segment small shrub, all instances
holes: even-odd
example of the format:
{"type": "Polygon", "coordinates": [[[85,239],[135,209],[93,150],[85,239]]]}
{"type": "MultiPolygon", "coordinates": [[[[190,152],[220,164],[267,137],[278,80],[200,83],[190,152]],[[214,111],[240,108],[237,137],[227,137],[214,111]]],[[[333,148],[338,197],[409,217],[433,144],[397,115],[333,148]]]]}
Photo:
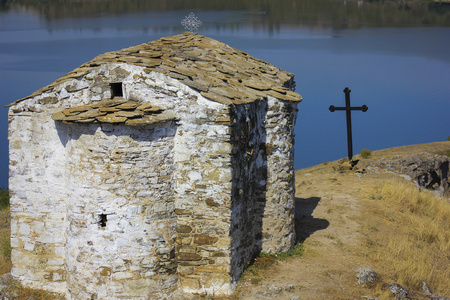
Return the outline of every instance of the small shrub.
{"type": "Polygon", "coordinates": [[[294,177],[293,178],[292,174],[289,174],[287,178],[288,182],[292,182],[291,181],[294,177]]]}
{"type": "Polygon", "coordinates": [[[9,205],[9,193],[8,189],[4,188],[0,188],[0,209],[4,209],[8,207],[9,205]]]}
{"type": "Polygon", "coordinates": [[[371,156],[372,154],[373,153],[369,150],[365,148],[361,150],[360,155],[361,157],[365,159],[371,156]]]}
{"type": "Polygon", "coordinates": [[[298,243],[292,247],[286,252],[275,254],[270,254],[273,256],[282,260],[284,260],[288,258],[299,257],[303,255],[304,253],[304,249],[303,244],[299,243],[298,243]]]}
{"type": "Polygon", "coordinates": [[[261,270],[266,270],[268,269],[275,263],[276,259],[276,254],[271,254],[262,252],[259,256],[258,256],[253,264],[253,268],[254,267],[261,270]]]}
{"type": "Polygon", "coordinates": [[[447,139],[447,141],[450,141],[450,136],[448,136],[447,139]]]}
{"type": "Polygon", "coordinates": [[[302,256],[304,253],[304,248],[302,243],[298,243],[292,247],[286,252],[273,254],[274,253],[269,253],[261,252],[258,257],[256,257],[253,261],[248,263],[247,267],[241,276],[241,279],[246,276],[251,274],[252,278],[251,279],[251,283],[256,284],[263,280],[259,277],[262,275],[258,272],[261,270],[267,270],[271,267],[279,260],[285,260],[291,258],[302,256]]]}

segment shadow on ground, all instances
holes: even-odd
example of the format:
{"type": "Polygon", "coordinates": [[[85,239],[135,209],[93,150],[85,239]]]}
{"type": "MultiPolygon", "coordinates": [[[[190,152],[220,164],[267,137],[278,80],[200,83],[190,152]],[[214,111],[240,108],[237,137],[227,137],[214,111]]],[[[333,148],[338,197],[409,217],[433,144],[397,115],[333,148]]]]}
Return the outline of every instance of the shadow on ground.
{"type": "Polygon", "coordinates": [[[311,197],[309,198],[295,198],[295,226],[296,236],[297,242],[303,242],[315,232],[319,230],[326,229],[330,223],[325,219],[314,218],[312,215],[313,212],[319,203],[321,199],[320,197],[311,197]]]}

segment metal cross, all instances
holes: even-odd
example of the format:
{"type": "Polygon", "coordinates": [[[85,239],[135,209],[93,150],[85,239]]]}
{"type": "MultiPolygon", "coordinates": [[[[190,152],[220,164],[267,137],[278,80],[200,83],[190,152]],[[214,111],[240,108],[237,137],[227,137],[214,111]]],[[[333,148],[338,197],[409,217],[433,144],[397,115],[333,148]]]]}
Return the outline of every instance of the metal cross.
{"type": "Polygon", "coordinates": [[[368,109],[369,108],[365,105],[364,105],[360,107],[351,107],[350,102],[350,94],[351,90],[347,87],[342,91],[345,93],[345,107],[336,107],[332,105],[329,108],[330,111],[333,112],[336,110],[346,110],[347,132],[348,150],[348,154],[349,160],[352,160],[353,153],[352,144],[352,134],[351,115],[351,111],[354,110],[361,110],[365,113],[368,109]]]}
{"type": "Polygon", "coordinates": [[[202,24],[202,22],[197,18],[193,12],[191,12],[190,14],[181,21],[181,26],[182,24],[185,28],[186,29],[190,31],[197,30],[202,24]]]}

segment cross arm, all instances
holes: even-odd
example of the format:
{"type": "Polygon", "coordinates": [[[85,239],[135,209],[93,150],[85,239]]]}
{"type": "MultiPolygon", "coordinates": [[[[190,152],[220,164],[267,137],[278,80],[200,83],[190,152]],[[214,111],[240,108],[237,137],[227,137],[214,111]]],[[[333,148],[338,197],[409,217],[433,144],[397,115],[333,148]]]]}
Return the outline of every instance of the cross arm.
{"type": "Polygon", "coordinates": [[[364,105],[360,107],[336,107],[333,105],[332,104],[329,108],[330,111],[333,112],[337,110],[360,110],[364,112],[366,112],[368,109],[369,108],[365,105],[364,105]]]}

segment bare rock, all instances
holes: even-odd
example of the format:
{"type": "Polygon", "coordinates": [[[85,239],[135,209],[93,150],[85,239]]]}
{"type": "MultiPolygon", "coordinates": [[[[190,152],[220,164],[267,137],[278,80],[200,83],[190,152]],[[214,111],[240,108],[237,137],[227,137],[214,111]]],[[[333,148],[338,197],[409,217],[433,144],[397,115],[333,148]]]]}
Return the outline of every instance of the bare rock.
{"type": "Polygon", "coordinates": [[[425,282],[422,283],[422,288],[423,292],[425,292],[427,294],[431,294],[431,293],[427,286],[425,282]]]}
{"type": "Polygon", "coordinates": [[[270,285],[266,288],[268,288],[268,290],[274,292],[278,294],[282,292],[283,290],[283,289],[275,285],[270,285]]]}
{"type": "Polygon", "coordinates": [[[399,156],[388,159],[382,158],[377,161],[370,161],[367,163],[367,169],[371,172],[378,172],[382,170],[402,175],[406,178],[410,178],[420,189],[424,188],[438,191],[443,196],[450,196],[450,192],[448,179],[449,173],[449,158],[445,156],[434,155],[424,152],[425,153],[416,154],[406,157],[401,157],[399,156]]]}
{"type": "Polygon", "coordinates": [[[409,176],[418,184],[420,188],[435,189],[441,187],[448,190],[448,184],[449,162],[448,157],[435,155],[435,157],[427,153],[420,155],[413,155],[403,162],[403,173],[409,176]]]}
{"type": "Polygon", "coordinates": [[[285,291],[291,291],[295,289],[295,286],[292,284],[287,284],[285,288],[284,287],[285,291]]]}
{"type": "Polygon", "coordinates": [[[388,285],[389,290],[393,293],[395,299],[400,300],[411,300],[417,295],[414,292],[400,285],[395,283],[392,283],[388,285]]]}
{"type": "Polygon", "coordinates": [[[401,286],[400,284],[395,283],[391,283],[386,287],[392,292],[395,299],[398,300],[412,300],[421,299],[442,300],[450,300],[450,298],[445,297],[438,295],[429,295],[428,292],[429,292],[428,287],[426,290],[428,295],[422,295],[413,291],[410,289],[406,287],[401,286]]]}
{"type": "Polygon", "coordinates": [[[359,285],[364,284],[370,284],[375,282],[378,276],[378,275],[376,272],[369,268],[363,267],[365,268],[360,268],[355,271],[357,273],[356,278],[358,279],[358,283],[359,285]]]}

